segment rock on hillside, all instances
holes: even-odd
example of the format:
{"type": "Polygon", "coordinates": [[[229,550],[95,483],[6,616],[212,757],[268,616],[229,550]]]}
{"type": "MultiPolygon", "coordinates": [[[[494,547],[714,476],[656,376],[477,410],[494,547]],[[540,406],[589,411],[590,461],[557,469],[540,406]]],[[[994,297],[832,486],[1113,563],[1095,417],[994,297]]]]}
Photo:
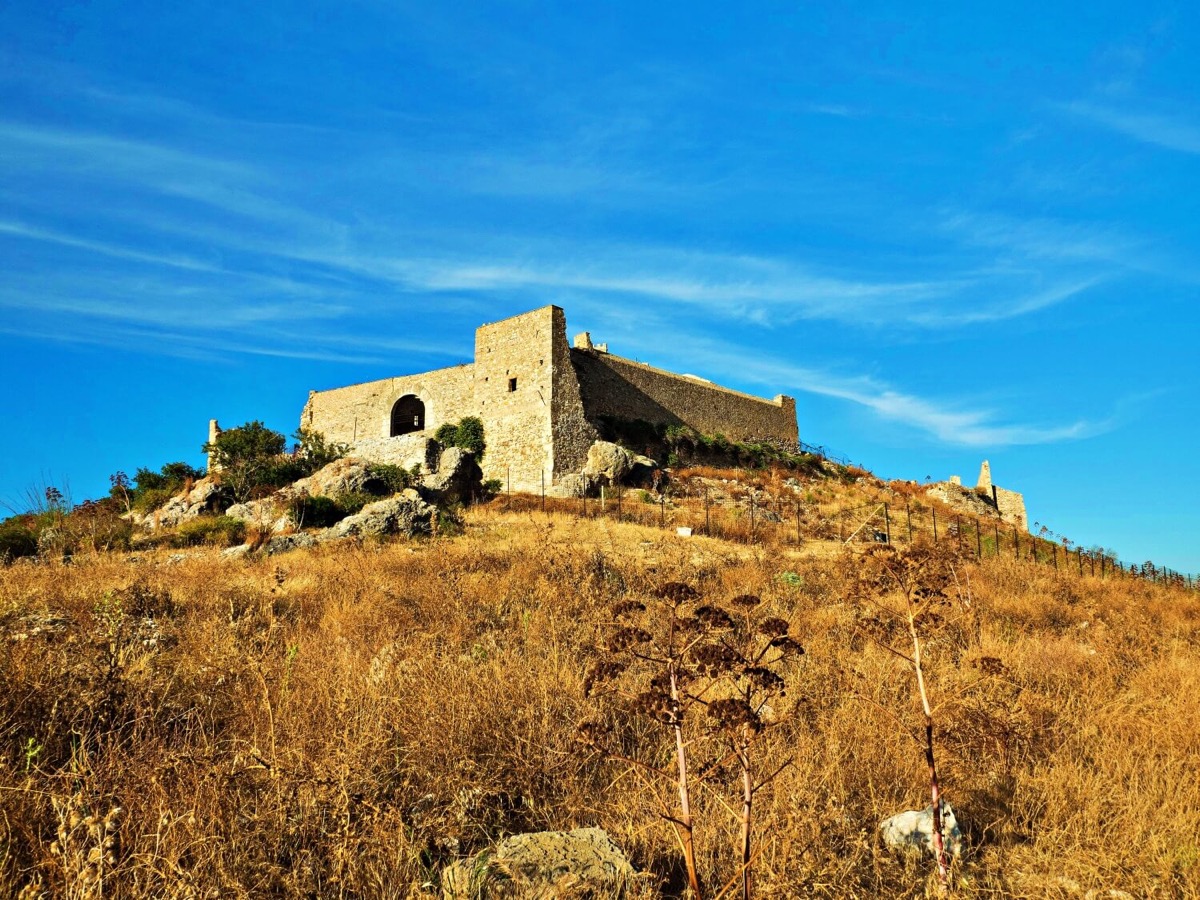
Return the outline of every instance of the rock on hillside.
{"type": "Polygon", "coordinates": [[[477,897],[502,898],[564,897],[587,896],[618,898],[625,896],[634,876],[634,870],[625,856],[604,830],[597,828],[584,828],[566,832],[539,832],[513,835],[501,841],[492,849],[470,859],[456,862],[447,867],[442,873],[442,895],[445,900],[473,900],[477,897]]]}

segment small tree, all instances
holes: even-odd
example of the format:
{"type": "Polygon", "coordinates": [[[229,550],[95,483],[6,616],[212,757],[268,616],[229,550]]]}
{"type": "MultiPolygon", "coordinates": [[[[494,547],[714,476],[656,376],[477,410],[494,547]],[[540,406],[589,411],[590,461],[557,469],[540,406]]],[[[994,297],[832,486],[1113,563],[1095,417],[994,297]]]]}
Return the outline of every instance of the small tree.
{"type": "Polygon", "coordinates": [[[235,500],[241,502],[248,498],[253,490],[261,485],[269,484],[283,454],[286,444],[284,435],[266,427],[261,421],[254,421],[223,431],[214,441],[205,443],[202,448],[203,452],[210,455],[220,473],[221,480],[229,489],[235,500]]]}
{"type": "Polygon", "coordinates": [[[322,433],[301,427],[292,436],[296,442],[295,451],[306,474],[311,474],[331,463],[348,455],[351,449],[349,445],[338,442],[328,441],[322,433]]]}

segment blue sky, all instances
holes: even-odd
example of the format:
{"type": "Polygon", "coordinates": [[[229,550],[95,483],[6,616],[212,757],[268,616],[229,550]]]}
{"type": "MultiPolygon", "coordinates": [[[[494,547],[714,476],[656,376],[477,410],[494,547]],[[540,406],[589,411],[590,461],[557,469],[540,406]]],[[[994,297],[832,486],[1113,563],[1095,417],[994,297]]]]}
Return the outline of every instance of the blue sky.
{"type": "Polygon", "coordinates": [[[0,377],[5,425],[0,450],[0,499],[66,481],[76,500],[104,493],[110,472],[182,458],[199,464],[209,416],[228,426],[256,418],[290,434],[308,391],[469,360],[475,325],[553,302],[566,308],[570,331],[588,329],[615,352],[763,395],[795,394],[803,439],[830,446],[888,478],[973,477],[986,456],[998,483],[1025,492],[1031,518],[1076,541],[1200,572],[1196,342],[1200,334],[1200,19],[1196,3],[886,5],[882,4],[411,4],[391,2],[212,4],[14,2],[0,4],[0,377]]]}

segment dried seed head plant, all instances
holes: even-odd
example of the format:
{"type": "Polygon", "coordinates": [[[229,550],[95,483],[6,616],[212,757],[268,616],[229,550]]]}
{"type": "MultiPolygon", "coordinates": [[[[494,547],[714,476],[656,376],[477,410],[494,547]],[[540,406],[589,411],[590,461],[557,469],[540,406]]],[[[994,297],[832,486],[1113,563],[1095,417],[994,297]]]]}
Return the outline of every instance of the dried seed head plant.
{"type": "Polygon", "coordinates": [[[699,900],[706,895],[696,863],[697,820],[693,799],[698,788],[721,790],[720,777],[729,765],[738,771],[739,870],[715,894],[720,898],[736,887],[746,900],[752,896],[754,797],[788,765],[788,760],[758,760],[755,752],[760,736],[783,720],[778,701],[785,696],[787,664],[805,652],[782,618],[763,615],[760,597],[744,593],[731,598],[725,606],[703,600],[697,590],[684,582],[661,583],[645,601],[625,599],[613,604],[611,624],[585,679],[585,691],[600,702],[600,719],[581,722],[578,731],[581,741],[608,758],[625,763],[644,776],[651,787],[673,781],[679,799],[673,809],[660,797],[663,815],[673,828],[684,859],[690,892],[699,900]],[[620,708],[664,727],[672,737],[674,765],[627,755],[613,740],[612,728],[603,723],[604,713],[620,708]],[[708,756],[707,765],[695,766],[696,756],[708,756]],[[619,686],[614,681],[624,674],[627,679],[619,686]]]}

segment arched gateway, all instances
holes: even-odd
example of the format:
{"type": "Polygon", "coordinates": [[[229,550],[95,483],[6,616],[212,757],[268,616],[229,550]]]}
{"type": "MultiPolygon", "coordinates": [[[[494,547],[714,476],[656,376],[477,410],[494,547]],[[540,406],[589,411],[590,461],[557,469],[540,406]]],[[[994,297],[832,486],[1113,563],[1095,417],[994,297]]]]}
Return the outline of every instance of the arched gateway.
{"type": "Polygon", "coordinates": [[[425,405],[416,395],[405,395],[395,402],[392,408],[391,414],[390,435],[397,436],[422,431],[425,427],[425,405]]]}

